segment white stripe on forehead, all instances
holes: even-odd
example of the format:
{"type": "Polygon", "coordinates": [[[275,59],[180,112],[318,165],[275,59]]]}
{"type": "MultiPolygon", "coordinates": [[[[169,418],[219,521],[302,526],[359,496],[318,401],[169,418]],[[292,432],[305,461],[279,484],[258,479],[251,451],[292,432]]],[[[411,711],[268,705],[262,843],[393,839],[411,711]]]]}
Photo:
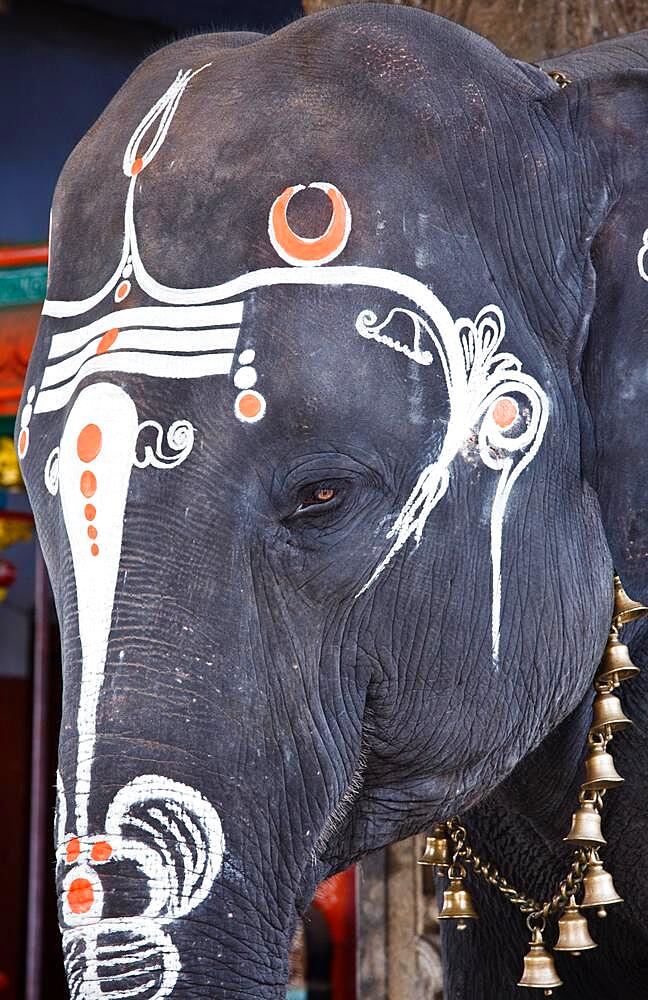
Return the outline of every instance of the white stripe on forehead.
{"type": "Polygon", "coordinates": [[[48,357],[51,359],[61,357],[84,346],[113,328],[121,330],[125,328],[136,327],[148,328],[157,327],[181,330],[185,329],[223,326],[227,327],[240,325],[243,313],[243,301],[235,301],[221,304],[205,306],[153,306],[135,307],[112,312],[89,324],[70,331],[57,333],[52,336],[48,357]]]}
{"type": "Polygon", "coordinates": [[[59,387],[42,390],[39,394],[34,409],[35,413],[53,412],[60,409],[67,404],[83,379],[92,374],[114,372],[145,375],[158,378],[175,379],[193,379],[216,375],[228,375],[231,369],[234,354],[230,352],[182,356],[178,354],[146,353],[135,351],[118,351],[95,356],[85,363],[75,377],[59,387]]]}
{"type": "MultiPolygon", "coordinates": [[[[167,331],[156,329],[133,329],[117,334],[113,342],[114,350],[109,356],[118,358],[120,353],[127,350],[158,353],[201,354],[217,351],[234,351],[240,329],[236,327],[195,331],[167,331]]],[[[49,365],[46,369],[41,385],[41,389],[57,385],[73,377],[93,357],[106,356],[108,352],[98,351],[96,342],[91,342],[85,348],[62,361],[49,365]]]]}

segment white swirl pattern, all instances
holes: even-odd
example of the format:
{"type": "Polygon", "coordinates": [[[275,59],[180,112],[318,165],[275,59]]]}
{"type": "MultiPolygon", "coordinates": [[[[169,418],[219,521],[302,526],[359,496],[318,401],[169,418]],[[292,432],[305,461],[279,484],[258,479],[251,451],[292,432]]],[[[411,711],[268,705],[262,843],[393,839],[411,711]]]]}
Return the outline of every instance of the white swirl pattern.
{"type": "Polygon", "coordinates": [[[423,470],[387,537],[395,539],[393,545],[360,592],[366,591],[411,537],[420,543],[428,517],[446,493],[449,483],[449,466],[465,445],[474,429],[478,427],[478,444],[481,461],[500,475],[491,514],[492,605],[492,655],[495,668],[499,665],[501,604],[501,557],[504,516],[512,488],[521,473],[534,458],[542,442],[548,419],[548,398],[535,379],[523,372],[520,361],[511,353],[496,353],[504,338],[505,324],[502,310],[492,304],[481,310],[475,320],[460,318],[454,324],[456,336],[462,347],[463,371],[459,373],[444,349],[444,341],[438,338],[425,320],[407,310],[392,310],[384,322],[377,325],[373,314],[363,313],[358,317],[357,328],[359,333],[404,354],[425,367],[430,364],[430,352],[421,348],[421,331],[428,334],[438,354],[447,382],[450,405],[450,417],[446,435],[439,457],[423,470]],[[397,312],[408,314],[414,325],[414,348],[410,349],[382,332],[397,312]],[[525,398],[528,406],[526,411],[504,428],[495,419],[498,401],[509,400],[512,395],[525,398]]]}

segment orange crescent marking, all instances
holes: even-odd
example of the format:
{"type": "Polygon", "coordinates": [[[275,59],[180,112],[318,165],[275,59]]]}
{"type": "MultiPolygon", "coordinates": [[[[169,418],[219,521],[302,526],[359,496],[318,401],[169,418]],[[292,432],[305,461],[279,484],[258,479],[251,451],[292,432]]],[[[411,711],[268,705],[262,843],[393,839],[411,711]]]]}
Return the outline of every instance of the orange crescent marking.
{"type": "Polygon", "coordinates": [[[327,186],[326,193],[332,205],[332,215],[328,227],[322,236],[315,238],[301,237],[292,230],[287,221],[287,211],[288,205],[294,194],[303,188],[299,185],[286,188],[275,200],[270,211],[269,230],[275,249],[288,262],[298,264],[317,264],[327,262],[339,254],[344,247],[348,238],[350,226],[350,214],[348,204],[339,190],[332,185],[327,186]]]}

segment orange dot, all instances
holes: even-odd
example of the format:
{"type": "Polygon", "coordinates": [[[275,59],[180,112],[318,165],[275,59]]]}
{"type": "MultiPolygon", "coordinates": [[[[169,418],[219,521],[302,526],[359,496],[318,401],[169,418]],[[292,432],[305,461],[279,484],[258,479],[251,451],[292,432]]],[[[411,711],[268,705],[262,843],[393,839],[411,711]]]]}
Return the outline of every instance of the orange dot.
{"type": "Polygon", "coordinates": [[[95,520],[96,512],[96,507],[92,504],[86,504],[84,510],[85,518],[89,521],[95,520]]]}
{"type": "Polygon", "coordinates": [[[261,409],[261,402],[256,395],[249,393],[242,396],[239,401],[239,411],[242,416],[246,418],[251,419],[257,416],[261,409]]]}
{"type": "Polygon", "coordinates": [[[130,285],[128,281],[124,281],[117,287],[116,297],[118,301],[126,297],[130,289],[130,285]]]}
{"type": "Polygon", "coordinates": [[[96,355],[102,355],[109,351],[115,342],[119,333],[119,328],[112,328],[105,333],[99,342],[96,349],[96,355]]]}
{"type": "Polygon", "coordinates": [[[143,166],[143,161],[141,157],[137,157],[134,161],[131,167],[131,175],[135,176],[142,170],[143,166]]]}
{"type": "Polygon", "coordinates": [[[97,556],[99,553],[99,548],[97,544],[93,543],[91,547],[91,552],[92,556],[97,556]]]}
{"type": "Polygon", "coordinates": [[[78,837],[72,837],[69,841],[66,848],[66,860],[69,864],[73,862],[79,857],[80,851],[80,843],[78,837]]]}
{"type": "Polygon", "coordinates": [[[518,407],[514,400],[504,396],[502,399],[498,400],[493,409],[492,413],[495,423],[501,428],[507,428],[514,422],[518,415],[518,407]]]}
{"type": "Polygon", "coordinates": [[[85,463],[89,463],[95,459],[101,450],[102,442],[102,434],[100,428],[95,424],[88,424],[83,428],[79,434],[77,442],[77,452],[80,459],[85,463]]]}
{"type": "Polygon", "coordinates": [[[69,906],[72,912],[79,914],[87,912],[92,906],[94,899],[94,891],[89,880],[85,878],[77,878],[72,881],[68,889],[67,896],[69,906]]]}
{"type": "Polygon", "coordinates": [[[23,428],[20,433],[19,438],[19,454],[22,459],[27,451],[28,439],[28,432],[26,428],[23,428]]]}
{"type": "Polygon", "coordinates": [[[95,861],[105,861],[109,859],[112,854],[112,846],[106,841],[98,841],[93,846],[91,852],[91,858],[95,861]]]}
{"type": "Polygon", "coordinates": [[[80,481],[80,490],[84,497],[89,498],[93,496],[96,491],[97,485],[97,481],[95,476],[90,470],[85,470],[82,474],[80,481]]]}
{"type": "Polygon", "coordinates": [[[97,538],[97,529],[93,525],[89,525],[87,529],[87,533],[89,538],[93,540],[97,538]]]}

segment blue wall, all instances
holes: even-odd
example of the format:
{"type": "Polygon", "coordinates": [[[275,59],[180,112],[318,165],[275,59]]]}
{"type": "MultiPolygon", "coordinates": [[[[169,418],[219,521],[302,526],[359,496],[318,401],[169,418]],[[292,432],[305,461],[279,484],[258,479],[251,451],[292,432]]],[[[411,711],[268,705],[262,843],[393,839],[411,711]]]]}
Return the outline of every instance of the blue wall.
{"type": "Polygon", "coordinates": [[[301,13],[298,0],[261,3],[256,0],[91,0],[68,3],[19,1],[11,14],[0,16],[0,244],[47,240],[50,201],[56,180],[66,157],[140,60],[167,42],[192,31],[233,29],[274,30],[301,13]]]}

